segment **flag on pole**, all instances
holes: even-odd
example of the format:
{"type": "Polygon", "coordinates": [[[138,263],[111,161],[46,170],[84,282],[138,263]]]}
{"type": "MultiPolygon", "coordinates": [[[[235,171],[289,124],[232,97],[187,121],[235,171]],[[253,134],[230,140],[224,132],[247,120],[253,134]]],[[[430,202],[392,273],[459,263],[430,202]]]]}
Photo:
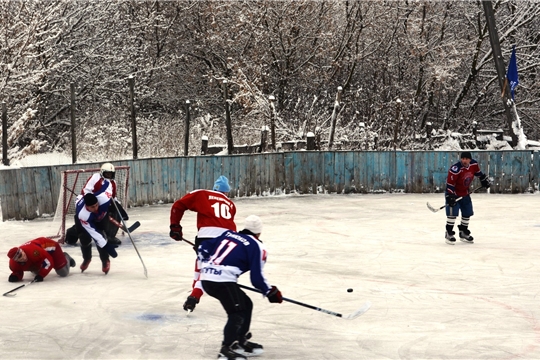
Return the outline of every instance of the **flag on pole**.
{"type": "Polygon", "coordinates": [[[519,82],[517,65],[516,56],[516,51],[515,46],[514,44],[513,48],[508,67],[506,77],[510,87],[511,97],[512,95],[512,100],[514,100],[514,89],[518,86],[519,82]]]}

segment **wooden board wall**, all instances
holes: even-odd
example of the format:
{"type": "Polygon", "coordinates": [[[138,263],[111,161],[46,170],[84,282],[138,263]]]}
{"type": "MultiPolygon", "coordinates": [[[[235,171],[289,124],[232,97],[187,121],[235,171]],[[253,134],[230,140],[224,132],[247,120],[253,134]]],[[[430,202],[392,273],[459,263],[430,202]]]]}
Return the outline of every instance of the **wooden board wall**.
{"type": "MultiPolygon", "coordinates": [[[[125,165],[130,167],[129,192],[129,206],[141,206],[160,202],[171,203],[191,190],[202,188],[210,189],[218,175],[228,176],[232,189],[229,197],[260,196],[296,192],[301,194],[334,193],[363,193],[401,191],[409,193],[444,192],[448,168],[459,159],[460,151],[403,151],[391,152],[353,151],[299,151],[225,156],[203,156],[112,161],[115,166],[125,165]]],[[[61,182],[61,172],[65,170],[100,167],[101,163],[9,169],[0,170],[0,205],[2,209],[2,219],[31,219],[55,214],[61,182]]],[[[472,151],[473,158],[477,159],[483,172],[487,173],[494,179],[491,193],[521,193],[538,189],[540,157],[538,152],[524,151],[472,151]]]]}

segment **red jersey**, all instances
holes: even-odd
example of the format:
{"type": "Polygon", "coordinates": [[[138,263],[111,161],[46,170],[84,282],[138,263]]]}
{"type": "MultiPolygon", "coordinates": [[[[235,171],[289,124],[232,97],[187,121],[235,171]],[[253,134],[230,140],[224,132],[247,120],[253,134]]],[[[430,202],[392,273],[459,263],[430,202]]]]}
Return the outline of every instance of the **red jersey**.
{"type": "Polygon", "coordinates": [[[236,231],[236,225],[234,221],[236,210],[234,203],[223,193],[211,190],[194,190],[175,202],[171,209],[170,224],[179,224],[186,210],[197,212],[197,221],[198,237],[202,238],[217,237],[227,230],[236,231]]]}
{"type": "Polygon", "coordinates": [[[469,188],[474,179],[474,175],[480,177],[484,175],[480,170],[479,164],[476,160],[472,159],[468,167],[464,167],[459,161],[451,167],[448,172],[446,190],[447,193],[454,194],[459,197],[465,196],[469,194],[469,188]]]}
{"type": "Polygon", "coordinates": [[[17,276],[19,281],[23,279],[24,271],[30,271],[45,278],[53,268],[55,268],[55,265],[53,257],[55,252],[59,252],[64,260],[63,259],[63,264],[56,264],[61,266],[56,266],[57,267],[62,267],[66,265],[66,261],[62,251],[57,249],[58,243],[50,239],[41,237],[43,238],[37,238],[18,247],[25,252],[28,260],[24,263],[19,263],[10,258],[9,266],[13,275],[17,276]]]}

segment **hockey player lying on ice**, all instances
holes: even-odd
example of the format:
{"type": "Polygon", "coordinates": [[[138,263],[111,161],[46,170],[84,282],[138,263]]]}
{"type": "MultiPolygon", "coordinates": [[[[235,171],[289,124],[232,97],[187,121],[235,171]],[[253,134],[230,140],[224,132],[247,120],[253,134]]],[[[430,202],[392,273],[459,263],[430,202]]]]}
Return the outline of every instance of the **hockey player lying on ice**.
{"type": "Polygon", "coordinates": [[[63,252],[60,246],[56,241],[45,237],[41,237],[30,241],[18,247],[14,247],[8,251],[7,255],[10,259],[9,266],[12,272],[8,279],[9,282],[17,282],[22,280],[25,271],[31,271],[35,276],[34,281],[41,282],[49,273],[53,268],[59,276],[64,277],[68,276],[71,267],[75,267],[76,263],[67,253],[63,252]]]}

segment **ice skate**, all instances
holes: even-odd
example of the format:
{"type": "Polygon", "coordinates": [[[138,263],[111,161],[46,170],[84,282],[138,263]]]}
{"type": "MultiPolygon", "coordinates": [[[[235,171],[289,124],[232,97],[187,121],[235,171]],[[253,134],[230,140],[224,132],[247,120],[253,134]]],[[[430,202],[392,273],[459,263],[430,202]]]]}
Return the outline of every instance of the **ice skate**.
{"type": "Polygon", "coordinates": [[[470,235],[471,233],[466,226],[460,225],[458,227],[460,231],[459,232],[459,236],[461,241],[467,243],[474,243],[474,238],[470,235]]]}
{"type": "Polygon", "coordinates": [[[237,343],[233,344],[232,349],[236,352],[247,357],[259,356],[260,355],[264,352],[263,347],[262,345],[248,341],[247,339],[251,338],[251,333],[248,333],[245,340],[237,343]]]}
{"type": "Polygon", "coordinates": [[[445,234],[445,240],[447,244],[454,245],[456,241],[456,239],[454,235],[456,233],[453,231],[446,231],[445,234]]]}
{"type": "Polygon", "coordinates": [[[80,267],[82,273],[83,272],[88,268],[88,267],[91,261],[91,259],[86,259],[88,260],[84,260],[80,267]]]}
{"type": "Polygon", "coordinates": [[[232,344],[234,345],[228,346],[223,345],[218,356],[218,360],[236,360],[247,359],[245,356],[239,353],[232,349],[238,344],[236,343],[232,344]]]}
{"type": "Polygon", "coordinates": [[[188,297],[183,305],[183,309],[186,311],[190,311],[193,312],[196,306],[199,302],[199,298],[198,300],[197,298],[192,296],[188,296],[188,297]]]}
{"type": "Polygon", "coordinates": [[[76,265],[76,263],[74,259],[66,252],[64,252],[64,256],[69,260],[69,263],[70,267],[75,267],[76,265]]]}
{"type": "Polygon", "coordinates": [[[103,265],[102,270],[105,274],[109,274],[108,273],[110,269],[110,261],[106,261],[106,263],[101,264],[103,265]]]}

